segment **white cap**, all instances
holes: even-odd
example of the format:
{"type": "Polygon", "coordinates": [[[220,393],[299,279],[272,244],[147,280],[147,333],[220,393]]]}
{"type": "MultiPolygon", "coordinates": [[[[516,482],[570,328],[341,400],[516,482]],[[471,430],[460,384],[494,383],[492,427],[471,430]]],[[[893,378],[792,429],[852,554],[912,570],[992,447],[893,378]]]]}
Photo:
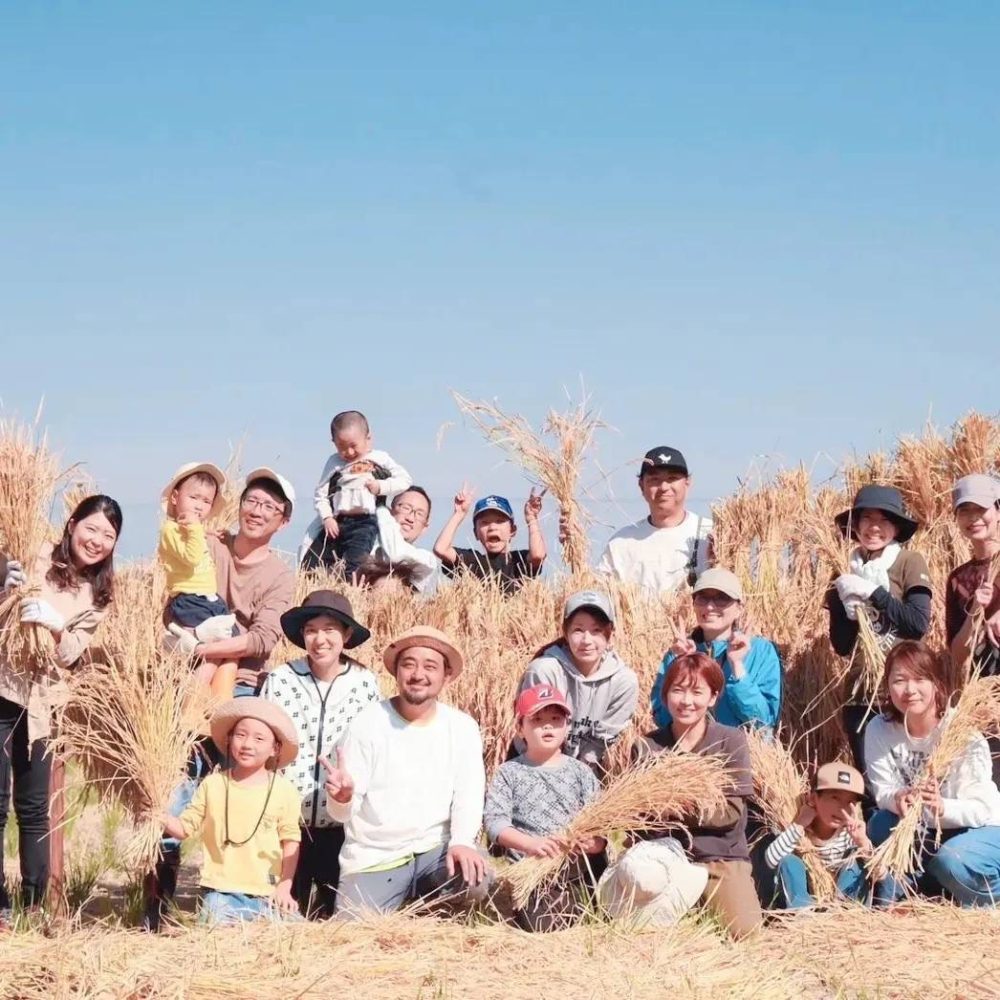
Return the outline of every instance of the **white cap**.
{"type": "Polygon", "coordinates": [[[972,503],[982,508],[987,509],[997,504],[1000,499],[1000,482],[991,475],[981,474],[972,474],[964,477],[957,482],[953,489],[953,508],[957,509],[962,503],[972,503]]]}
{"type": "Polygon", "coordinates": [[[269,467],[260,467],[247,474],[245,481],[247,487],[252,482],[259,479],[267,479],[272,481],[277,484],[285,499],[294,505],[296,501],[295,491],[290,482],[284,477],[269,467]]]}
{"type": "Polygon", "coordinates": [[[595,609],[601,612],[613,625],[615,621],[614,608],[610,598],[607,594],[594,590],[586,590],[573,593],[567,599],[564,606],[563,617],[564,622],[577,611],[583,609],[595,609]]]}

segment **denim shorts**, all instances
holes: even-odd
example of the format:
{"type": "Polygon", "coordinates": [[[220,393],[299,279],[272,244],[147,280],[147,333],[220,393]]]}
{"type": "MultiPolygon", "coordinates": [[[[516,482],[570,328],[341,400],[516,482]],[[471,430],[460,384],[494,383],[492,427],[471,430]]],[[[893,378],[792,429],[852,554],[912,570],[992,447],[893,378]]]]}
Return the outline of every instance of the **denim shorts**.
{"type": "Polygon", "coordinates": [[[168,615],[171,620],[186,628],[194,628],[210,618],[230,614],[229,610],[224,602],[217,596],[211,598],[197,594],[176,594],[168,602],[168,615]]]}

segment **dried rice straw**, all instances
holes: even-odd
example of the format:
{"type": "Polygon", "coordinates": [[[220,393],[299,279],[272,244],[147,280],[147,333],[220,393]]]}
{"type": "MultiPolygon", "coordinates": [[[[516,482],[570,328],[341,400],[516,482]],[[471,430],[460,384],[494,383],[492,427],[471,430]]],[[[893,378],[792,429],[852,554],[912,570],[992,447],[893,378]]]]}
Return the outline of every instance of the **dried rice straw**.
{"type": "Polygon", "coordinates": [[[558,858],[524,858],[510,867],[503,876],[510,886],[514,906],[523,909],[532,893],[558,878],[571,856],[573,845],[598,837],[609,838],[617,834],[636,831],[667,832],[678,827],[683,817],[693,815],[707,815],[723,805],[726,792],[733,784],[723,759],[717,756],[668,751],[645,757],[615,779],[591,802],[580,811],[560,834],[570,849],[558,858]]]}

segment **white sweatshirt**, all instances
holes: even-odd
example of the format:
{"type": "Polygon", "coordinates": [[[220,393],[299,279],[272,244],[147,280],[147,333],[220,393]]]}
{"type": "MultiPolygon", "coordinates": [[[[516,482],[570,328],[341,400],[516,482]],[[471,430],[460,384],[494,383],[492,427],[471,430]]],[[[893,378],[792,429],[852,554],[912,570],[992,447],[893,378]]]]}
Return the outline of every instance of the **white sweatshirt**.
{"type": "Polygon", "coordinates": [[[367,707],[351,724],[342,746],[342,763],[354,782],[354,796],[348,804],[327,801],[331,818],[345,825],[345,842],[340,856],[341,874],[351,874],[442,846],[474,846],[482,821],[485,791],[482,741],[477,724],[469,715],[439,701],[429,724],[410,724],[395,711],[389,699],[367,707]]]}
{"type": "MultiPolygon", "coordinates": [[[[908,736],[902,723],[878,716],[865,728],[864,753],[868,781],[879,808],[895,812],[895,797],[898,792],[911,786],[920,779],[927,760],[940,739],[943,722],[927,736],[919,739],[908,736]]],[[[942,829],[971,828],[1000,825],[1000,792],[992,778],[992,765],[989,747],[982,735],[976,734],[970,741],[962,755],[953,762],[940,784],[942,802],[941,825],[942,829]]],[[[934,826],[934,817],[930,809],[924,809],[923,823],[934,826]]]]}

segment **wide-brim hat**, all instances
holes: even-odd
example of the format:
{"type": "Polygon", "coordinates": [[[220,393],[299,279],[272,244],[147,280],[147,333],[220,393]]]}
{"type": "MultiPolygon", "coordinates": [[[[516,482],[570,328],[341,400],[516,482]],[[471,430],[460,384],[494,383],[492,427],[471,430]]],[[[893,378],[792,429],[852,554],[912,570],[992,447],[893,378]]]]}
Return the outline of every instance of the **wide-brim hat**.
{"type": "Polygon", "coordinates": [[[227,754],[230,735],[240,719],[250,718],[260,721],[270,728],[280,743],[275,763],[278,769],[286,767],[296,759],[299,747],[297,732],[291,720],[285,711],[275,704],[257,697],[240,697],[223,702],[214,711],[210,720],[210,730],[213,741],[221,753],[227,754]]]}
{"type": "Polygon", "coordinates": [[[217,490],[210,512],[210,517],[214,517],[220,514],[225,504],[224,490],[226,485],[226,476],[219,467],[211,463],[203,462],[192,462],[181,466],[173,475],[161,494],[161,507],[164,513],[169,513],[171,495],[181,481],[197,473],[204,473],[212,477],[217,485],[217,490]]]}
{"type": "Polygon", "coordinates": [[[912,518],[905,510],[901,493],[896,488],[874,485],[869,485],[861,488],[856,495],[851,508],[835,516],[835,522],[847,538],[859,519],[862,511],[868,509],[879,510],[891,519],[898,528],[897,542],[903,543],[910,539],[920,526],[919,522],[912,518]]]}
{"type": "Polygon", "coordinates": [[[366,642],[370,637],[370,631],[362,625],[354,618],[351,604],[347,597],[330,590],[319,590],[311,593],[305,598],[301,606],[295,607],[283,613],[280,617],[281,627],[286,637],[295,645],[305,649],[303,634],[305,624],[312,619],[323,616],[329,616],[349,628],[350,632],[344,643],[344,649],[352,649],[366,642]]]}
{"type": "Polygon", "coordinates": [[[417,646],[434,649],[441,653],[449,667],[452,680],[460,674],[464,666],[464,656],[446,634],[432,626],[418,625],[407,630],[389,644],[383,655],[383,662],[387,670],[394,675],[398,656],[406,649],[417,646]]]}

